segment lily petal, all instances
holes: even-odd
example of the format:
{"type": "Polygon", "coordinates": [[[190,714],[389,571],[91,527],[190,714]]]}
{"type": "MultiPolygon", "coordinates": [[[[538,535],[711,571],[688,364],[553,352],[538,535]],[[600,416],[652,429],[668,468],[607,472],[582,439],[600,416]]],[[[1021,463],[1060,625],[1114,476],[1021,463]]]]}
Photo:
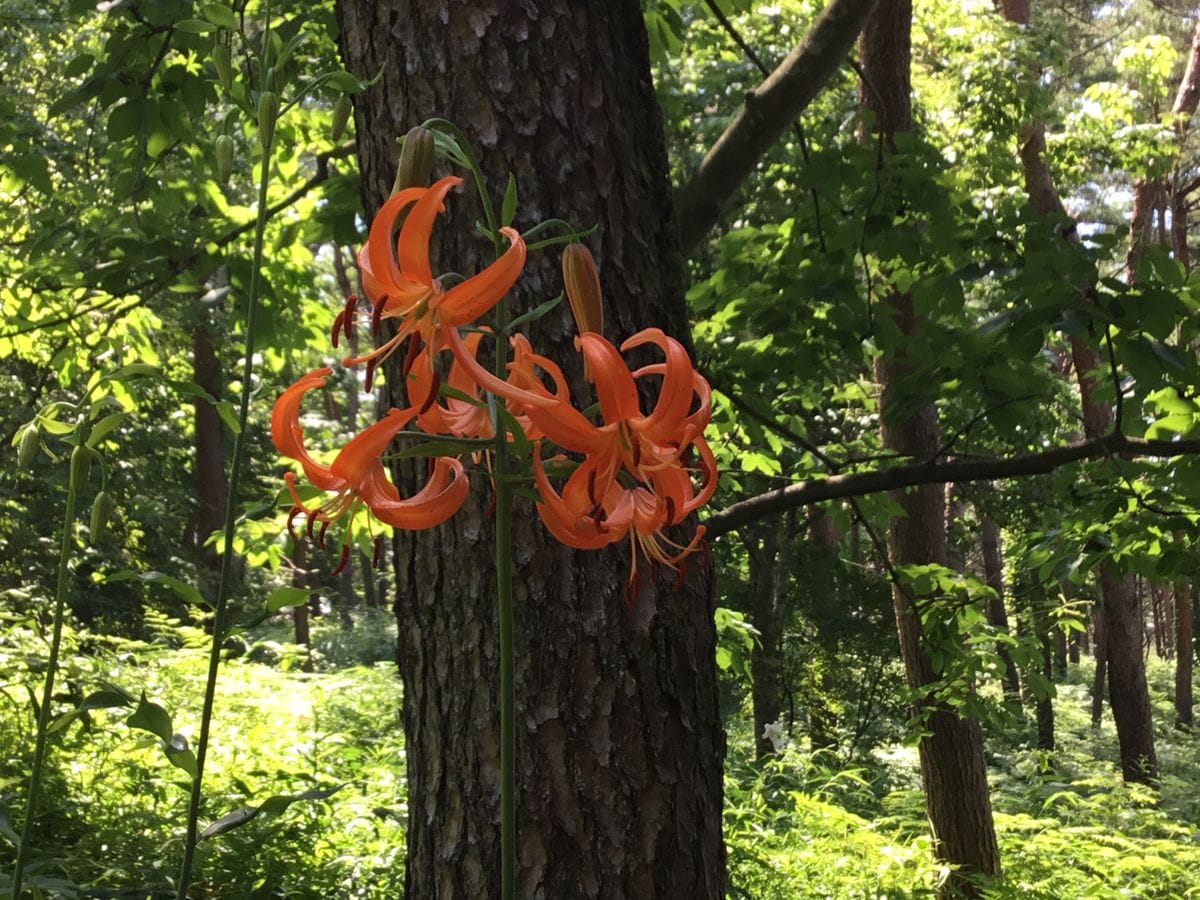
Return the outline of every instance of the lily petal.
{"type": "Polygon", "coordinates": [[[437,215],[441,211],[446,193],[462,183],[462,179],[455,176],[446,176],[424,191],[402,226],[396,246],[400,271],[407,280],[430,286],[433,280],[429,259],[428,248],[433,225],[437,215]]]}
{"type": "Polygon", "coordinates": [[[510,240],[510,246],[502,256],[482,271],[455,286],[431,303],[431,307],[437,311],[439,322],[449,326],[459,326],[473,321],[491,309],[511,288],[521,273],[526,259],[526,245],[516,230],[505,227],[500,232],[510,240]]]}

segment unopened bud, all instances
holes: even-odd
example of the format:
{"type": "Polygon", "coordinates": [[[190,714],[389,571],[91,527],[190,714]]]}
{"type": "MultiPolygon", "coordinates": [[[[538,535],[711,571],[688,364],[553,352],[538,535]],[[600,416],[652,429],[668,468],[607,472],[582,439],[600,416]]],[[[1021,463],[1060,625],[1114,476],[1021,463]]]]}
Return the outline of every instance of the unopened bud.
{"type": "MultiPolygon", "coordinates": [[[[564,287],[580,334],[587,332],[602,334],[603,324],[603,306],[597,267],[590,251],[582,243],[571,243],[563,250],[562,263],[564,287]]],[[[585,359],[585,379],[591,382],[592,378],[585,359]]]]}
{"type": "Polygon", "coordinates": [[[271,66],[266,69],[264,84],[265,90],[272,92],[276,91],[278,78],[276,67],[271,66]]]}
{"type": "Polygon", "coordinates": [[[337,99],[333,108],[331,134],[331,140],[335,142],[339,140],[345,132],[352,110],[352,104],[349,96],[344,94],[337,99]]]}
{"type": "Polygon", "coordinates": [[[392,193],[394,194],[406,187],[426,187],[429,182],[435,155],[435,144],[433,132],[421,126],[416,126],[407,133],[403,143],[392,193]]]}
{"type": "Polygon", "coordinates": [[[111,517],[114,507],[113,497],[106,491],[100,491],[96,496],[92,506],[89,529],[92,541],[98,541],[105,530],[111,517]]]}
{"type": "Polygon", "coordinates": [[[75,447],[72,453],[70,463],[70,473],[71,485],[76,492],[82,490],[87,481],[94,453],[88,447],[81,445],[75,447]]]}
{"type": "Polygon", "coordinates": [[[216,137],[214,143],[215,164],[218,181],[223,184],[228,181],[232,173],[235,153],[235,143],[229,135],[221,134],[216,137]]]}
{"type": "Polygon", "coordinates": [[[22,468],[26,468],[31,465],[38,451],[40,444],[40,434],[36,425],[30,425],[23,430],[18,446],[18,465],[22,468]]]}
{"type": "Polygon", "coordinates": [[[233,82],[233,75],[229,48],[224,44],[219,42],[214,45],[211,56],[220,85],[225,91],[229,91],[233,82]]]}
{"type": "Polygon", "coordinates": [[[278,113],[277,97],[273,91],[268,90],[260,94],[257,107],[257,117],[260,143],[265,150],[269,148],[272,141],[276,117],[278,113]]]}

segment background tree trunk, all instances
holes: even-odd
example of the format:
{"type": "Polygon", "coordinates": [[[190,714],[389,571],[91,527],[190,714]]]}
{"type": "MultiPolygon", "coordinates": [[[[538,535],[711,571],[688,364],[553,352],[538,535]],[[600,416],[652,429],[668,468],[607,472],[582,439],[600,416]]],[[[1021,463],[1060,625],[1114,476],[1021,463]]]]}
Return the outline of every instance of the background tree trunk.
{"type": "MultiPolygon", "coordinates": [[[[976,718],[960,718],[952,709],[928,703],[921,713],[925,734],[918,747],[928,815],[937,855],[964,873],[998,874],[1000,862],[988,791],[981,730],[976,718]]],[[[912,10],[910,0],[883,0],[869,19],[859,45],[864,83],[860,92],[861,102],[874,116],[874,127],[889,145],[894,134],[912,130],[910,71],[912,10]]],[[[943,485],[926,485],[893,494],[905,514],[892,521],[889,537],[890,551],[895,564],[947,563],[943,485]]],[[[875,375],[881,386],[880,406],[883,446],[905,454],[935,454],[940,444],[936,410],[927,404],[902,421],[891,421],[889,415],[910,366],[902,350],[882,358],[875,375]]],[[[917,609],[918,598],[896,584],[894,602],[902,656],[909,685],[916,690],[939,679],[922,644],[917,609]]],[[[886,301],[901,333],[913,335],[919,328],[911,296],[893,292],[886,301]]],[[[961,878],[952,879],[948,889],[977,897],[979,890],[961,878]]]]}
{"type": "Polygon", "coordinates": [[[751,653],[752,701],[756,755],[761,760],[775,753],[774,743],[764,735],[766,727],[780,719],[782,710],[782,631],[775,589],[779,559],[779,523],[770,519],[756,528],[748,527],[740,531],[749,556],[750,580],[750,622],[759,632],[759,638],[751,653]]]}
{"type": "MultiPolygon", "coordinates": [[[[632,606],[623,601],[628,548],[581,554],[555,543],[538,522],[531,503],[519,500],[514,510],[518,793],[518,893],[525,898],[723,897],[724,851],[721,838],[723,737],[718,711],[710,571],[694,557],[681,590],[672,590],[673,577],[647,585],[632,606]]],[[[589,241],[601,264],[608,336],[618,340],[652,324],[688,341],[666,159],[640,7],[630,0],[610,4],[504,3],[493,0],[431,4],[342,0],[337,7],[346,67],[364,77],[383,71],[381,81],[355,99],[366,213],[376,210],[393,183],[395,138],[430,115],[453,119],[476,144],[496,202],[511,170],[518,184],[517,228],[554,216],[599,231],[589,241]]],[[[411,898],[490,897],[499,896],[497,667],[492,538],[486,482],[477,475],[473,495],[454,520],[430,532],[396,535],[395,562],[409,790],[407,893],[411,898]]],[[[479,204],[466,192],[452,195],[434,233],[436,269],[470,272],[490,260],[489,245],[473,231],[479,204]]],[[[582,388],[566,305],[529,328],[539,351],[561,361],[576,390],[582,388]]],[[[559,253],[533,253],[514,297],[519,311],[560,293],[559,253]]],[[[393,393],[401,382],[388,372],[393,393]]]]}
{"type": "MultiPolygon", "coordinates": [[[[204,545],[211,534],[222,529],[225,515],[227,487],[222,423],[215,407],[205,399],[197,397],[194,402],[195,490],[196,505],[194,517],[195,553],[201,565],[214,576],[219,565],[219,557],[212,547],[204,545]]],[[[218,400],[224,398],[225,390],[214,334],[207,321],[202,319],[193,329],[193,379],[197,385],[218,400]]]]}
{"type": "Polygon", "coordinates": [[[1193,721],[1193,627],[1191,585],[1187,581],[1174,585],[1174,611],[1176,667],[1175,676],[1175,706],[1177,727],[1191,728],[1193,721]]]}
{"type": "MultiPolygon", "coordinates": [[[[1003,562],[1001,548],[1001,537],[999,527],[993,519],[985,514],[980,514],[981,546],[985,577],[988,584],[996,594],[988,601],[987,618],[990,625],[1003,632],[1008,633],[1008,622],[1004,598],[1003,562]]],[[[1003,682],[1005,695],[1010,699],[1020,701],[1020,681],[1016,665],[1007,648],[1002,646],[998,652],[1004,666],[1003,682]]]]}

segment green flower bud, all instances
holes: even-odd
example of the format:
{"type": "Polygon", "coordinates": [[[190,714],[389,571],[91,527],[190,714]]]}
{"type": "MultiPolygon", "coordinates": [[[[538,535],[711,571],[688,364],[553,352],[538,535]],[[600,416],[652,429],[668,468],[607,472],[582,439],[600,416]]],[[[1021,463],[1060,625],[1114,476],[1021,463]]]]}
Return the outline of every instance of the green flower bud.
{"type": "Polygon", "coordinates": [[[40,446],[40,433],[36,425],[31,424],[23,430],[18,446],[18,466],[25,469],[32,464],[40,446]]]}
{"type": "Polygon", "coordinates": [[[335,142],[339,140],[345,132],[352,110],[352,104],[349,96],[343,94],[336,100],[333,110],[332,117],[331,140],[335,142]]]}
{"type": "Polygon", "coordinates": [[[265,87],[267,91],[273,92],[277,90],[277,82],[278,80],[277,69],[273,66],[267,68],[265,75],[265,87]]]}
{"type": "Polygon", "coordinates": [[[229,49],[223,43],[217,42],[213,48],[211,58],[217,73],[219,83],[225,91],[229,91],[233,82],[233,76],[229,49]]]}
{"type": "Polygon", "coordinates": [[[94,452],[85,446],[80,445],[74,448],[71,456],[70,467],[70,473],[71,483],[75,491],[80,491],[86,485],[94,452]]]}
{"type": "Polygon", "coordinates": [[[421,126],[416,126],[407,133],[402,148],[395,182],[393,186],[393,194],[407,187],[424,187],[428,185],[433,165],[435,153],[435,144],[433,132],[421,126]]]}
{"type": "Polygon", "coordinates": [[[98,541],[107,527],[114,508],[114,502],[112,496],[106,491],[100,491],[95,497],[92,508],[89,527],[92,543],[98,541]]]}
{"type": "Polygon", "coordinates": [[[274,92],[268,90],[260,94],[257,107],[257,117],[260,143],[264,149],[269,148],[272,140],[276,117],[278,113],[278,105],[277,98],[274,92]]]}
{"type": "Polygon", "coordinates": [[[232,174],[235,152],[235,143],[229,135],[221,134],[216,137],[214,143],[215,162],[217,178],[220,183],[226,183],[232,174]]]}

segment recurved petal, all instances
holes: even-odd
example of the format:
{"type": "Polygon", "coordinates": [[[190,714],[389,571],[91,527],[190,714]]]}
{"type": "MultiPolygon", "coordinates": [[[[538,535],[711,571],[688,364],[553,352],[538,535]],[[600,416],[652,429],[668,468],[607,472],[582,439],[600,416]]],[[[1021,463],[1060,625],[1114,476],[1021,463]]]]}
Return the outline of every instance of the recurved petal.
{"type": "Polygon", "coordinates": [[[434,470],[428,481],[418,493],[407,499],[395,499],[375,489],[375,481],[371,481],[363,498],[375,517],[387,524],[409,530],[421,530],[433,527],[447,520],[460,508],[469,491],[469,483],[463,464],[455,458],[440,457],[435,460],[434,470]]]}
{"type": "Polygon", "coordinates": [[[653,431],[661,428],[672,429],[682,425],[690,410],[695,386],[693,378],[694,370],[689,356],[681,344],[657,328],[648,328],[634,335],[621,345],[622,352],[650,342],[662,349],[666,357],[662,372],[663,379],[658,399],[654,409],[645,419],[641,427],[653,431]]]}
{"type": "Polygon", "coordinates": [[[338,454],[330,468],[332,474],[359,490],[369,481],[372,464],[377,463],[394,436],[410,422],[416,413],[412,407],[404,410],[392,408],[386,416],[365,429],[349,441],[338,454]]]}
{"type": "Polygon", "coordinates": [[[447,176],[426,189],[406,219],[401,229],[397,243],[397,250],[400,272],[406,279],[430,286],[433,280],[429,258],[428,249],[432,228],[437,215],[443,207],[444,198],[449,191],[462,183],[462,179],[455,176],[447,176]]]}
{"type": "Polygon", "coordinates": [[[552,407],[560,402],[543,389],[541,394],[519,388],[496,376],[478,363],[454,327],[441,326],[439,334],[467,375],[482,388],[499,397],[532,407],[552,407]]]}
{"type": "Polygon", "coordinates": [[[508,227],[501,229],[501,233],[510,240],[510,245],[503,255],[481,272],[453,287],[430,305],[436,310],[440,323],[452,326],[460,326],[472,322],[492,308],[511,288],[521,273],[526,259],[526,247],[518,232],[508,227]]]}
{"type": "Polygon", "coordinates": [[[428,189],[421,187],[413,187],[399,191],[384,203],[372,222],[367,242],[359,257],[361,263],[365,254],[368,265],[363,270],[368,271],[378,293],[373,296],[364,273],[363,289],[374,300],[385,294],[391,294],[403,279],[393,251],[396,219],[411,205],[421,199],[428,189]]]}
{"type": "Polygon", "coordinates": [[[640,417],[640,411],[635,383],[626,364],[615,347],[599,334],[587,332],[578,336],[575,341],[589,367],[605,423],[611,424],[640,417]]]}
{"type": "Polygon", "coordinates": [[[579,549],[597,549],[619,540],[627,532],[628,524],[622,527],[617,523],[599,523],[572,510],[555,490],[547,478],[540,456],[540,445],[535,444],[533,455],[533,465],[535,482],[540,498],[537,508],[544,524],[551,535],[564,544],[579,549]]]}
{"type": "Polygon", "coordinates": [[[299,462],[303,468],[306,476],[314,485],[324,490],[336,490],[341,481],[331,474],[330,469],[313,461],[306,450],[299,421],[300,408],[305,394],[310,390],[324,386],[331,369],[323,368],[309,372],[284,391],[277,400],[271,415],[271,434],[273,443],[280,454],[299,462]]]}

